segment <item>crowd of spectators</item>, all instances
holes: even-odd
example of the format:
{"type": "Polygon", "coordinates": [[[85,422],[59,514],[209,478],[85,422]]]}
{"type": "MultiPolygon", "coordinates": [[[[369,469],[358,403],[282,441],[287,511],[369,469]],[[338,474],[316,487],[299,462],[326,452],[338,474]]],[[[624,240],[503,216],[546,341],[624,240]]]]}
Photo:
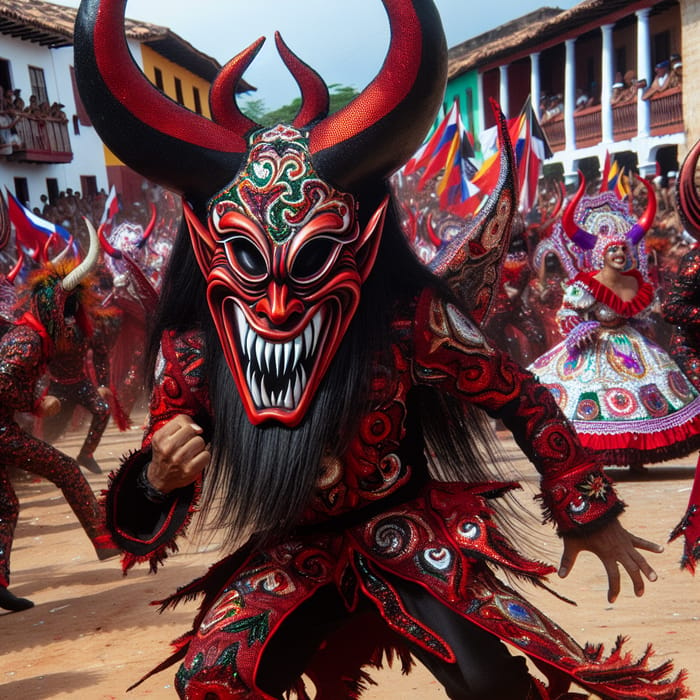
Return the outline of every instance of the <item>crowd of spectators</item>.
{"type": "Polygon", "coordinates": [[[50,122],[67,123],[68,119],[64,111],[64,105],[57,102],[40,101],[35,95],[30,96],[28,105],[22,98],[20,89],[0,89],[0,155],[10,155],[15,150],[21,149],[23,145],[21,133],[21,120],[29,120],[43,122],[50,122]]]}

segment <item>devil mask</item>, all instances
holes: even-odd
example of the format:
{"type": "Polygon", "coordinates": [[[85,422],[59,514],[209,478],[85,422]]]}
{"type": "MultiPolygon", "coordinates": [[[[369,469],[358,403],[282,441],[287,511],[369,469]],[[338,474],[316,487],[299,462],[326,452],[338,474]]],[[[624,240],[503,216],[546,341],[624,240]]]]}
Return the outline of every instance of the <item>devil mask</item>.
{"type": "Polygon", "coordinates": [[[81,97],[100,136],[122,161],[151,180],[180,193],[196,258],[207,282],[207,299],[223,351],[252,423],[273,419],[291,427],[301,422],[358,306],[361,285],[371,270],[380,240],[386,200],[359,220],[358,211],[368,209],[361,193],[376,192],[386,178],[414,154],[432,123],[442,100],[446,74],[446,48],[440,20],[432,0],[383,0],[391,28],[391,46],[379,74],[362,93],[337,113],[328,116],[328,91],[324,81],[276,36],[277,49],[302,90],[302,104],[292,124],[265,129],[241,113],[234,100],[236,85],[263,43],[260,39],[229,62],[215,79],[210,92],[211,121],[166,98],[145,78],[130,56],[124,37],[124,0],[82,0],[75,28],[75,71],[81,97]]]}
{"type": "Polygon", "coordinates": [[[188,206],[184,207],[197,260],[207,280],[207,300],[226,357],[251,422],[258,423],[270,417],[291,426],[301,420],[358,306],[361,285],[373,264],[379,242],[386,199],[362,231],[358,222],[354,196],[335,189],[318,176],[311,162],[306,138],[295,128],[282,125],[254,133],[247,161],[232,184],[214,197],[209,207],[208,228],[204,228],[188,206]]]}

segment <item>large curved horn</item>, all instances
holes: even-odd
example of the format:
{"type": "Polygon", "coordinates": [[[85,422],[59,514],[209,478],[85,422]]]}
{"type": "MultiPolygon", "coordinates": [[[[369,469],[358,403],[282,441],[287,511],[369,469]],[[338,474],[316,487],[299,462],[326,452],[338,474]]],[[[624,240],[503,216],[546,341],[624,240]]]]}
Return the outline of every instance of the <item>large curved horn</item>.
{"type": "MultiPolygon", "coordinates": [[[[71,250],[73,246],[74,240],[72,234],[64,247],[50,262],[55,265],[65,258],[71,250]]],[[[56,236],[58,240],[61,240],[60,237],[56,236]]],[[[47,250],[47,258],[48,256],[48,248],[47,250]]]]}
{"type": "Polygon", "coordinates": [[[122,251],[116,248],[106,239],[105,228],[108,225],[103,223],[98,228],[98,239],[102,248],[106,254],[115,259],[122,259],[122,251]]]}
{"type": "Polygon", "coordinates": [[[301,106],[293,121],[292,125],[298,128],[303,128],[318,120],[325,118],[328,114],[330,103],[328,88],[319,74],[299,58],[291,51],[283,40],[279,32],[275,32],[275,41],[279,54],[300,88],[302,99],[301,106]]]}
{"type": "Polygon", "coordinates": [[[157,217],[157,210],[156,206],[153,202],[149,202],[149,207],[151,212],[151,216],[141,239],[136,246],[139,248],[143,248],[155,228],[155,224],[157,217]]]}
{"type": "Polygon", "coordinates": [[[13,285],[16,279],[24,264],[25,260],[25,254],[21,246],[17,246],[18,256],[17,262],[10,271],[6,274],[6,280],[13,285]]]}
{"type": "Polygon", "coordinates": [[[406,162],[418,148],[435,118],[444,95],[447,67],[446,43],[439,15],[431,0],[382,0],[389,19],[391,34],[390,47],[380,72],[366,89],[342,109],[326,118],[311,129],[309,143],[315,165],[326,178],[341,188],[352,191],[368,180],[385,178],[406,162]]]}
{"type": "Polygon", "coordinates": [[[83,217],[88,230],[89,238],[89,248],[84,260],[77,265],[62,281],[62,285],[65,291],[69,292],[76,288],[81,281],[87,276],[96,265],[99,257],[100,247],[97,234],[93,226],[87,217],[83,217]]]}
{"type": "Polygon", "coordinates": [[[578,171],[580,182],[579,188],[568,204],[563,212],[561,221],[562,227],[568,237],[583,250],[591,250],[595,247],[596,237],[578,226],[575,222],[574,217],[576,209],[584,194],[586,183],[583,173],[578,171]]]}
{"type": "Polygon", "coordinates": [[[637,245],[654,223],[657,207],[657,201],[655,191],[653,185],[647,180],[637,175],[637,179],[641,181],[647,192],[647,206],[645,212],[638,220],[630,230],[627,235],[628,240],[634,245],[637,245]]]}
{"type": "Polygon", "coordinates": [[[695,182],[695,175],[700,153],[700,141],[699,139],[685,157],[679,171],[677,183],[676,195],[680,217],[685,229],[696,238],[700,239],[700,197],[695,182]]]}
{"type": "MultiPolygon", "coordinates": [[[[186,193],[202,202],[230,181],[237,170],[246,147],[245,134],[232,131],[185,108],[163,94],[144,75],[129,53],[124,31],[124,11],[127,0],[83,0],[78,11],[74,35],[76,81],[84,104],[98,133],[104,142],[122,161],[147,178],[179,193],[186,193]]],[[[235,101],[231,94],[230,105],[234,109],[235,101]]]]}

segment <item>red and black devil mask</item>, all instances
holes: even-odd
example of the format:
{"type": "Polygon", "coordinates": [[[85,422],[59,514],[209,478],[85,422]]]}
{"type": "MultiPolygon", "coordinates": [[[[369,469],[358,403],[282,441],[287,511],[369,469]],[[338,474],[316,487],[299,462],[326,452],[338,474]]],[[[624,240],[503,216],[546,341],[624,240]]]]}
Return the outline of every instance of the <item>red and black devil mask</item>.
{"type": "Polygon", "coordinates": [[[381,237],[386,200],[360,220],[361,193],[372,191],[414,153],[430,126],[442,101],[446,72],[446,47],[439,16],[432,0],[382,0],[391,26],[391,44],[384,65],[372,83],[346,107],[328,117],[328,91],[324,81],[276,36],[278,51],[302,90],[302,105],[292,124],[265,129],[248,118],[237,107],[233,96],[243,73],[262,45],[262,38],[229,62],[216,77],[210,92],[211,121],[164,97],[143,75],[130,56],[124,37],[124,0],[82,0],[75,29],[75,70],[81,97],[100,136],[122,161],[148,178],[183,195],[185,213],[197,261],[207,281],[207,299],[223,351],[252,423],[273,419],[292,427],[303,418],[359,304],[361,286],[372,268],[381,237]]]}

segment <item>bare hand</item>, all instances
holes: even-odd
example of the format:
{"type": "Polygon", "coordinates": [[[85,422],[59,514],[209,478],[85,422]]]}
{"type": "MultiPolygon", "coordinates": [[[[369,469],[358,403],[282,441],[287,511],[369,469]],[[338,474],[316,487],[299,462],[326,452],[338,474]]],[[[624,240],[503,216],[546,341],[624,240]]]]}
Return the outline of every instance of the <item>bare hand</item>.
{"type": "Polygon", "coordinates": [[[658,553],[664,551],[662,546],[635,536],[625,529],[616,519],[603,528],[588,536],[564,536],[564,549],[558,573],[560,577],[565,578],[572,568],[579,553],[586,550],[596,554],[604,565],[609,580],[608,601],[612,604],[617,598],[620,591],[620,575],[618,563],[624,567],[633,583],[635,596],[642,596],[645,588],[642,573],[652,583],[659,577],[637,549],[658,553]]]}
{"type": "Polygon", "coordinates": [[[192,421],[191,417],[180,414],[154,433],[151,445],[152,449],[152,460],[147,471],[148,480],[155,488],[164,493],[169,493],[175,489],[184,487],[194,482],[209,463],[211,455],[201,435],[203,429],[192,421]]]}
{"type": "Polygon", "coordinates": [[[113,394],[110,388],[105,386],[98,387],[98,392],[100,396],[103,400],[108,401],[112,398],[113,394]]]}
{"type": "Polygon", "coordinates": [[[56,416],[61,410],[61,402],[56,396],[46,395],[42,399],[37,411],[39,416],[46,417],[56,416]]]}

